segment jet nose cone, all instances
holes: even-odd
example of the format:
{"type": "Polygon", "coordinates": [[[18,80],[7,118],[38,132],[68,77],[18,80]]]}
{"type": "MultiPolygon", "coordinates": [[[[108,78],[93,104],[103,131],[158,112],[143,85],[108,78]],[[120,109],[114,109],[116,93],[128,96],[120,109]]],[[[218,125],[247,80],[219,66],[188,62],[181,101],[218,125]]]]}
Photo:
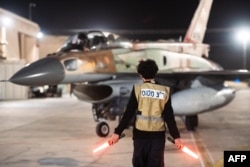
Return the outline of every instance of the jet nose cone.
{"type": "Polygon", "coordinates": [[[46,57],[31,64],[23,68],[14,74],[9,80],[10,82],[21,85],[30,86],[49,85],[54,85],[60,83],[63,79],[65,75],[63,66],[62,65],[57,59],[50,57],[46,57]]]}

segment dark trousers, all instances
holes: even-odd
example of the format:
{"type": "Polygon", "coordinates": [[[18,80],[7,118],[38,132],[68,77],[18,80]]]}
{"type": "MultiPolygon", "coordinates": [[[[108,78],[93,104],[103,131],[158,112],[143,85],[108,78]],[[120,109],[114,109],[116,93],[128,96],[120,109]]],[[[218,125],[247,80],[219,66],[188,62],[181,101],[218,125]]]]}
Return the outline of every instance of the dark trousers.
{"type": "Polygon", "coordinates": [[[165,144],[165,140],[164,138],[162,139],[134,139],[134,149],[132,163],[133,163],[133,167],[164,167],[164,154],[165,144]]]}

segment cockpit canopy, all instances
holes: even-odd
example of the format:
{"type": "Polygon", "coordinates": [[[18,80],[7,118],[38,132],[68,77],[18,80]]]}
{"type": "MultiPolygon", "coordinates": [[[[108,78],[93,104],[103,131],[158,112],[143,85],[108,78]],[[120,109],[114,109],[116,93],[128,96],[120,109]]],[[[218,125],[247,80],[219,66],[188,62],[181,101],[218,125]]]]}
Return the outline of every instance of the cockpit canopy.
{"type": "Polygon", "coordinates": [[[92,50],[96,50],[103,49],[107,48],[108,42],[108,40],[105,36],[101,31],[88,31],[86,32],[81,32],[69,37],[62,46],[62,47],[57,50],[57,51],[62,52],[67,52],[73,50],[79,51],[92,50]]]}

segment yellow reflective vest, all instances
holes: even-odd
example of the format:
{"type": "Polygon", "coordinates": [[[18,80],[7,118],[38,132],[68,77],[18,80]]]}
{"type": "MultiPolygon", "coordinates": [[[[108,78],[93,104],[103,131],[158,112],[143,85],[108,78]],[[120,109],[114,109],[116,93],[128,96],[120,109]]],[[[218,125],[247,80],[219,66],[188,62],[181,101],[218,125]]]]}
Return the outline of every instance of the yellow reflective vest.
{"type": "Polygon", "coordinates": [[[139,114],[136,115],[135,127],[139,130],[146,131],[165,131],[165,124],[164,120],[162,116],[164,111],[165,104],[166,104],[169,98],[170,94],[170,89],[169,87],[151,83],[141,83],[143,84],[138,84],[134,86],[135,90],[135,94],[138,102],[138,108],[139,114]]]}

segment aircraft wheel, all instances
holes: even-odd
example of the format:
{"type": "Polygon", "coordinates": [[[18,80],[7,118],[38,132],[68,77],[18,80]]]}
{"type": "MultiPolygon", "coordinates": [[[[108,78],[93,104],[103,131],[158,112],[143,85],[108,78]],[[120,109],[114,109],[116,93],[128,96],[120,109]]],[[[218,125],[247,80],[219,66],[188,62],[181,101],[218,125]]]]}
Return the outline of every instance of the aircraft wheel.
{"type": "Polygon", "coordinates": [[[198,115],[193,115],[193,120],[195,128],[196,127],[198,127],[198,115]]]}
{"type": "Polygon", "coordinates": [[[98,123],[96,127],[96,131],[97,135],[101,137],[105,137],[108,136],[110,129],[109,125],[105,122],[101,122],[99,123],[98,123]]]}
{"type": "Polygon", "coordinates": [[[192,131],[194,131],[196,129],[194,128],[198,126],[198,116],[197,115],[193,115],[191,116],[186,116],[185,123],[187,130],[192,131]]]}

